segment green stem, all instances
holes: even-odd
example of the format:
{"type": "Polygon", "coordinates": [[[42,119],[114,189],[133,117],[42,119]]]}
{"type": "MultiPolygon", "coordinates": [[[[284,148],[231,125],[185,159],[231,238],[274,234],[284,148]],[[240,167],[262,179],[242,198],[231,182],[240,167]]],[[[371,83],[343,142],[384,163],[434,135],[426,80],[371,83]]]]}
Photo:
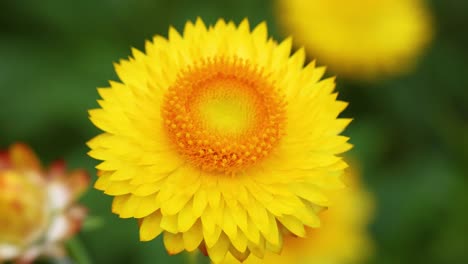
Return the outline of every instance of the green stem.
{"type": "Polygon", "coordinates": [[[194,251],[196,252],[190,253],[188,255],[188,263],[191,264],[197,264],[198,260],[197,262],[198,258],[198,251],[194,251]]]}
{"type": "Polygon", "coordinates": [[[70,255],[75,262],[75,263],[80,264],[92,264],[89,254],[87,253],[85,248],[81,242],[77,237],[73,237],[67,241],[67,248],[70,255]]]}

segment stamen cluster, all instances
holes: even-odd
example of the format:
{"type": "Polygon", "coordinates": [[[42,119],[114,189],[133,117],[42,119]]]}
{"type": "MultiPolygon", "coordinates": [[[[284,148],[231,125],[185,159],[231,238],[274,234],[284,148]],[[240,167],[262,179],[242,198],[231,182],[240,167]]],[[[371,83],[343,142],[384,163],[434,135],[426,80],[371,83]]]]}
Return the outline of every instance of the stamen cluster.
{"type": "Polygon", "coordinates": [[[231,175],[255,164],[269,155],[285,133],[286,116],[284,96],[277,90],[267,74],[260,68],[243,59],[237,58],[216,57],[205,59],[189,67],[180,73],[175,83],[166,91],[162,109],[162,115],[167,134],[182,155],[194,165],[205,171],[214,172],[223,172],[231,175]],[[213,129],[206,125],[206,118],[200,114],[200,109],[214,97],[224,93],[230,94],[241,95],[252,116],[244,118],[246,125],[234,133],[221,131],[213,129]]]}

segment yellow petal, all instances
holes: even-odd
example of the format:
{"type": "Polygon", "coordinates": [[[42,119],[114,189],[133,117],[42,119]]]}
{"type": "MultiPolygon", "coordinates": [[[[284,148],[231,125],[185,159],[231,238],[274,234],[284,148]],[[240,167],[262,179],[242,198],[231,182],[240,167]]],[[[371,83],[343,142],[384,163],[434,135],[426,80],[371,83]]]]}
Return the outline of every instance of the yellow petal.
{"type": "Polygon", "coordinates": [[[113,200],[112,207],[112,212],[120,215],[120,214],[123,210],[123,209],[131,195],[128,194],[128,195],[115,196],[113,200]]]}
{"type": "Polygon", "coordinates": [[[249,217],[257,229],[261,231],[262,233],[266,233],[270,231],[270,225],[275,223],[270,223],[269,216],[269,214],[265,208],[260,205],[256,201],[252,200],[251,202],[251,206],[247,208],[247,211],[249,215],[249,217]]]}
{"type": "Polygon", "coordinates": [[[260,239],[260,233],[257,227],[256,226],[248,216],[247,221],[247,229],[243,230],[241,229],[245,235],[248,239],[250,241],[253,243],[259,243],[260,239]]]}
{"type": "Polygon", "coordinates": [[[194,194],[192,211],[193,211],[194,216],[201,216],[206,207],[208,202],[207,195],[206,191],[203,189],[201,189],[194,194]]]}
{"type": "Polygon", "coordinates": [[[95,188],[99,190],[106,190],[110,183],[110,179],[111,173],[98,172],[98,178],[94,185],[95,188]]]}
{"type": "Polygon", "coordinates": [[[209,233],[213,233],[215,229],[216,225],[216,221],[214,211],[212,208],[208,207],[207,208],[201,216],[202,224],[203,224],[204,232],[205,230],[209,233]]]}
{"type": "Polygon", "coordinates": [[[183,251],[184,249],[184,241],[182,233],[175,234],[168,232],[164,232],[164,239],[163,237],[164,244],[168,253],[168,254],[173,255],[177,254],[183,251]]]}
{"type": "Polygon", "coordinates": [[[215,226],[211,233],[211,231],[207,231],[207,230],[204,225],[202,229],[203,232],[204,240],[207,247],[211,247],[215,244],[217,243],[222,232],[222,230],[219,226],[215,226]]]}
{"type": "Polygon", "coordinates": [[[143,241],[149,241],[153,239],[159,235],[163,230],[160,225],[162,216],[161,216],[160,212],[156,212],[152,214],[142,219],[141,218],[140,231],[140,240],[143,241]]]}
{"type": "Polygon", "coordinates": [[[306,225],[310,227],[319,227],[320,225],[320,220],[316,212],[316,207],[312,206],[314,204],[310,204],[304,201],[304,205],[303,209],[297,210],[297,211],[294,215],[296,219],[300,219],[304,225],[306,225]]]}
{"type": "Polygon", "coordinates": [[[183,237],[185,249],[190,252],[193,251],[198,248],[203,239],[203,232],[202,227],[200,221],[197,221],[188,231],[184,232],[183,233],[183,237]]]}
{"type": "Polygon", "coordinates": [[[253,243],[250,241],[248,241],[248,247],[251,253],[253,254],[259,258],[263,259],[264,258],[265,250],[265,239],[262,237],[260,237],[260,239],[258,243],[253,243]]]}
{"type": "Polygon", "coordinates": [[[278,245],[280,241],[280,238],[281,234],[279,233],[278,226],[276,219],[272,214],[268,214],[269,218],[270,225],[268,226],[270,227],[269,229],[262,232],[262,234],[267,242],[273,245],[278,245]]]}
{"type": "Polygon", "coordinates": [[[287,61],[291,52],[292,44],[292,38],[288,37],[280,43],[274,51],[272,59],[272,65],[279,65],[284,66],[282,65],[287,65],[287,61]]]}
{"type": "Polygon", "coordinates": [[[135,174],[134,171],[136,170],[126,169],[119,169],[112,173],[112,175],[110,178],[110,180],[115,181],[123,181],[132,179],[132,176],[133,178],[135,174]]]}
{"type": "Polygon", "coordinates": [[[236,237],[234,238],[230,238],[231,240],[231,242],[235,249],[240,252],[245,252],[247,248],[247,238],[243,233],[243,232],[238,231],[236,237]]]}
{"type": "Polygon", "coordinates": [[[306,233],[304,227],[304,226],[301,221],[291,216],[285,216],[281,217],[277,217],[277,218],[281,223],[284,227],[285,227],[292,233],[300,237],[305,237],[306,233]]]}
{"type": "Polygon", "coordinates": [[[184,232],[188,231],[199,218],[199,217],[194,215],[193,213],[192,206],[192,202],[188,202],[185,206],[178,214],[178,224],[179,232],[184,232]]]}
{"type": "Polygon", "coordinates": [[[176,214],[180,212],[192,197],[191,193],[180,192],[168,200],[161,204],[161,211],[163,215],[172,215],[176,214]]]}
{"type": "Polygon", "coordinates": [[[213,188],[208,191],[209,193],[208,197],[208,201],[211,207],[213,208],[217,208],[219,205],[220,200],[221,196],[220,192],[216,189],[213,188]]]}
{"type": "Polygon", "coordinates": [[[177,224],[178,219],[177,215],[163,215],[162,217],[161,224],[160,224],[163,229],[172,233],[177,233],[178,231],[178,222],[177,224]]]}
{"type": "Polygon", "coordinates": [[[230,245],[230,241],[228,237],[224,234],[221,234],[221,235],[217,242],[212,246],[208,246],[207,249],[209,255],[211,260],[215,263],[220,263],[225,257],[228,251],[230,245]]]}
{"type": "MultiPolygon", "coordinates": [[[[132,186],[130,185],[128,181],[111,181],[113,182],[109,182],[104,191],[106,194],[115,196],[118,195],[122,195],[130,193],[131,191],[132,186]]],[[[101,176],[100,180],[102,178],[101,176]]]]}
{"type": "Polygon", "coordinates": [[[130,218],[135,216],[135,213],[139,207],[142,198],[137,196],[131,195],[130,195],[128,199],[123,205],[120,212],[119,216],[122,218],[130,218]]]}
{"type": "Polygon", "coordinates": [[[235,239],[235,238],[237,235],[237,230],[238,228],[232,215],[229,209],[230,208],[224,208],[224,214],[222,224],[222,228],[225,234],[231,239],[235,239]]]}
{"type": "Polygon", "coordinates": [[[246,230],[247,228],[247,213],[244,208],[241,207],[237,202],[233,202],[229,203],[226,200],[226,206],[232,215],[233,219],[235,222],[236,226],[239,226],[242,230],[246,230]]]}
{"type": "Polygon", "coordinates": [[[318,205],[324,206],[328,206],[329,202],[328,198],[324,195],[323,190],[322,190],[317,187],[310,184],[304,183],[296,183],[290,185],[298,196],[318,205]]]}
{"type": "Polygon", "coordinates": [[[132,190],[132,194],[139,196],[148,196],[154,194],[160,190],[161,188],[161,182],[157,182],[153,183],[147,183],[141,184],[137,186],[132,190]]]}
{"type": "Polygon", "coordinates": [[[134,215],[135,218],[140,218],[145,217],[156,211],[160,209],[160,204],[158,200],[157,199],[157,194],[146,196],[141,198],[137,209],[135,210],[134,215]]]}

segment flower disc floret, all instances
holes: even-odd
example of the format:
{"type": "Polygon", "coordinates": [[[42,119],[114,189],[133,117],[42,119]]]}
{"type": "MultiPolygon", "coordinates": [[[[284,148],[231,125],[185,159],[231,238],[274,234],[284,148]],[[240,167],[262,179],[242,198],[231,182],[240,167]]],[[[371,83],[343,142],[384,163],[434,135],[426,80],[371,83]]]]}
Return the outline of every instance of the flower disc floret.
{"type": "Polygon", "coordinates": [[[237,58],[218,58],[206,59],[182,71],[174,85],[168,89],[162,108],[162,114],[167,133],[181,154],[185,156],[192,164],[203,170],[229,173],[233,174],[238,171],[253,165],[268,155],[278,143],[285,132],[286,120],[285,103],[284,98],[262,70],[255,67],[248,61],[237,58]]]}

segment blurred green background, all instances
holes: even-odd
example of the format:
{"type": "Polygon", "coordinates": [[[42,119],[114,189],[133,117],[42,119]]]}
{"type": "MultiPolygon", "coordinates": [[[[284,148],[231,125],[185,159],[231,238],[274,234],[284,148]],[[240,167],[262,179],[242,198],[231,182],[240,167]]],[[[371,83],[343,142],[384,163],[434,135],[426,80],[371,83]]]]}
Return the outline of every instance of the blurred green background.
{"type": "MultiPolygon", "coordinates": [[[[356,119],[345,134],[350,135],[355,146],[351,154],[354,159],[359,161],[366,184],[376,197],[377,209],[375,218],[369,227],[376,245],[376,253],[369,263],[451,263],[455,264],[468,263],[468,1],[456,0],[432,0],[430,4],[434,16],[436,36],[416,70],[411,74],[375,83],[352,82],[338,78],[338,88],[341,98],[351,103],[344,115],[356,119]]],[[[16,141],[23,141],[31,145],[46,163],[63,156],[71,167],[86,167],[95,179],[95,162],[87,156],[85,142],[99,132],[88,120],[87,109],[97,107],[97,86],[106,86],[108,80],[118,80],[111,63],[130,55],[130,47],[143,48],[145,40],[156,34],[166,35],[168,26],[173,25],[180,30],[187,19],[194,20],[198,15],[211,24],[221,17],[239,22],[247,16],[253,25],[266,19],[270,33],[278,40],[284,37],[279,32],[272,1],[238,0],[234,1],[108,0],[95,1],[47,0],[0,0],[0,147],[4,148],[16,141]]],[[[139,243],[136,221],[122,220],[110,212],[111,198],[91,188],[82,200],[90,209],[91,215],[101,217],[106,222],[101,228],[82,232],[79,237],[94,263],[186,263],[187,255],[168,257],[160,239],[149,243],[139,243]]]]}

